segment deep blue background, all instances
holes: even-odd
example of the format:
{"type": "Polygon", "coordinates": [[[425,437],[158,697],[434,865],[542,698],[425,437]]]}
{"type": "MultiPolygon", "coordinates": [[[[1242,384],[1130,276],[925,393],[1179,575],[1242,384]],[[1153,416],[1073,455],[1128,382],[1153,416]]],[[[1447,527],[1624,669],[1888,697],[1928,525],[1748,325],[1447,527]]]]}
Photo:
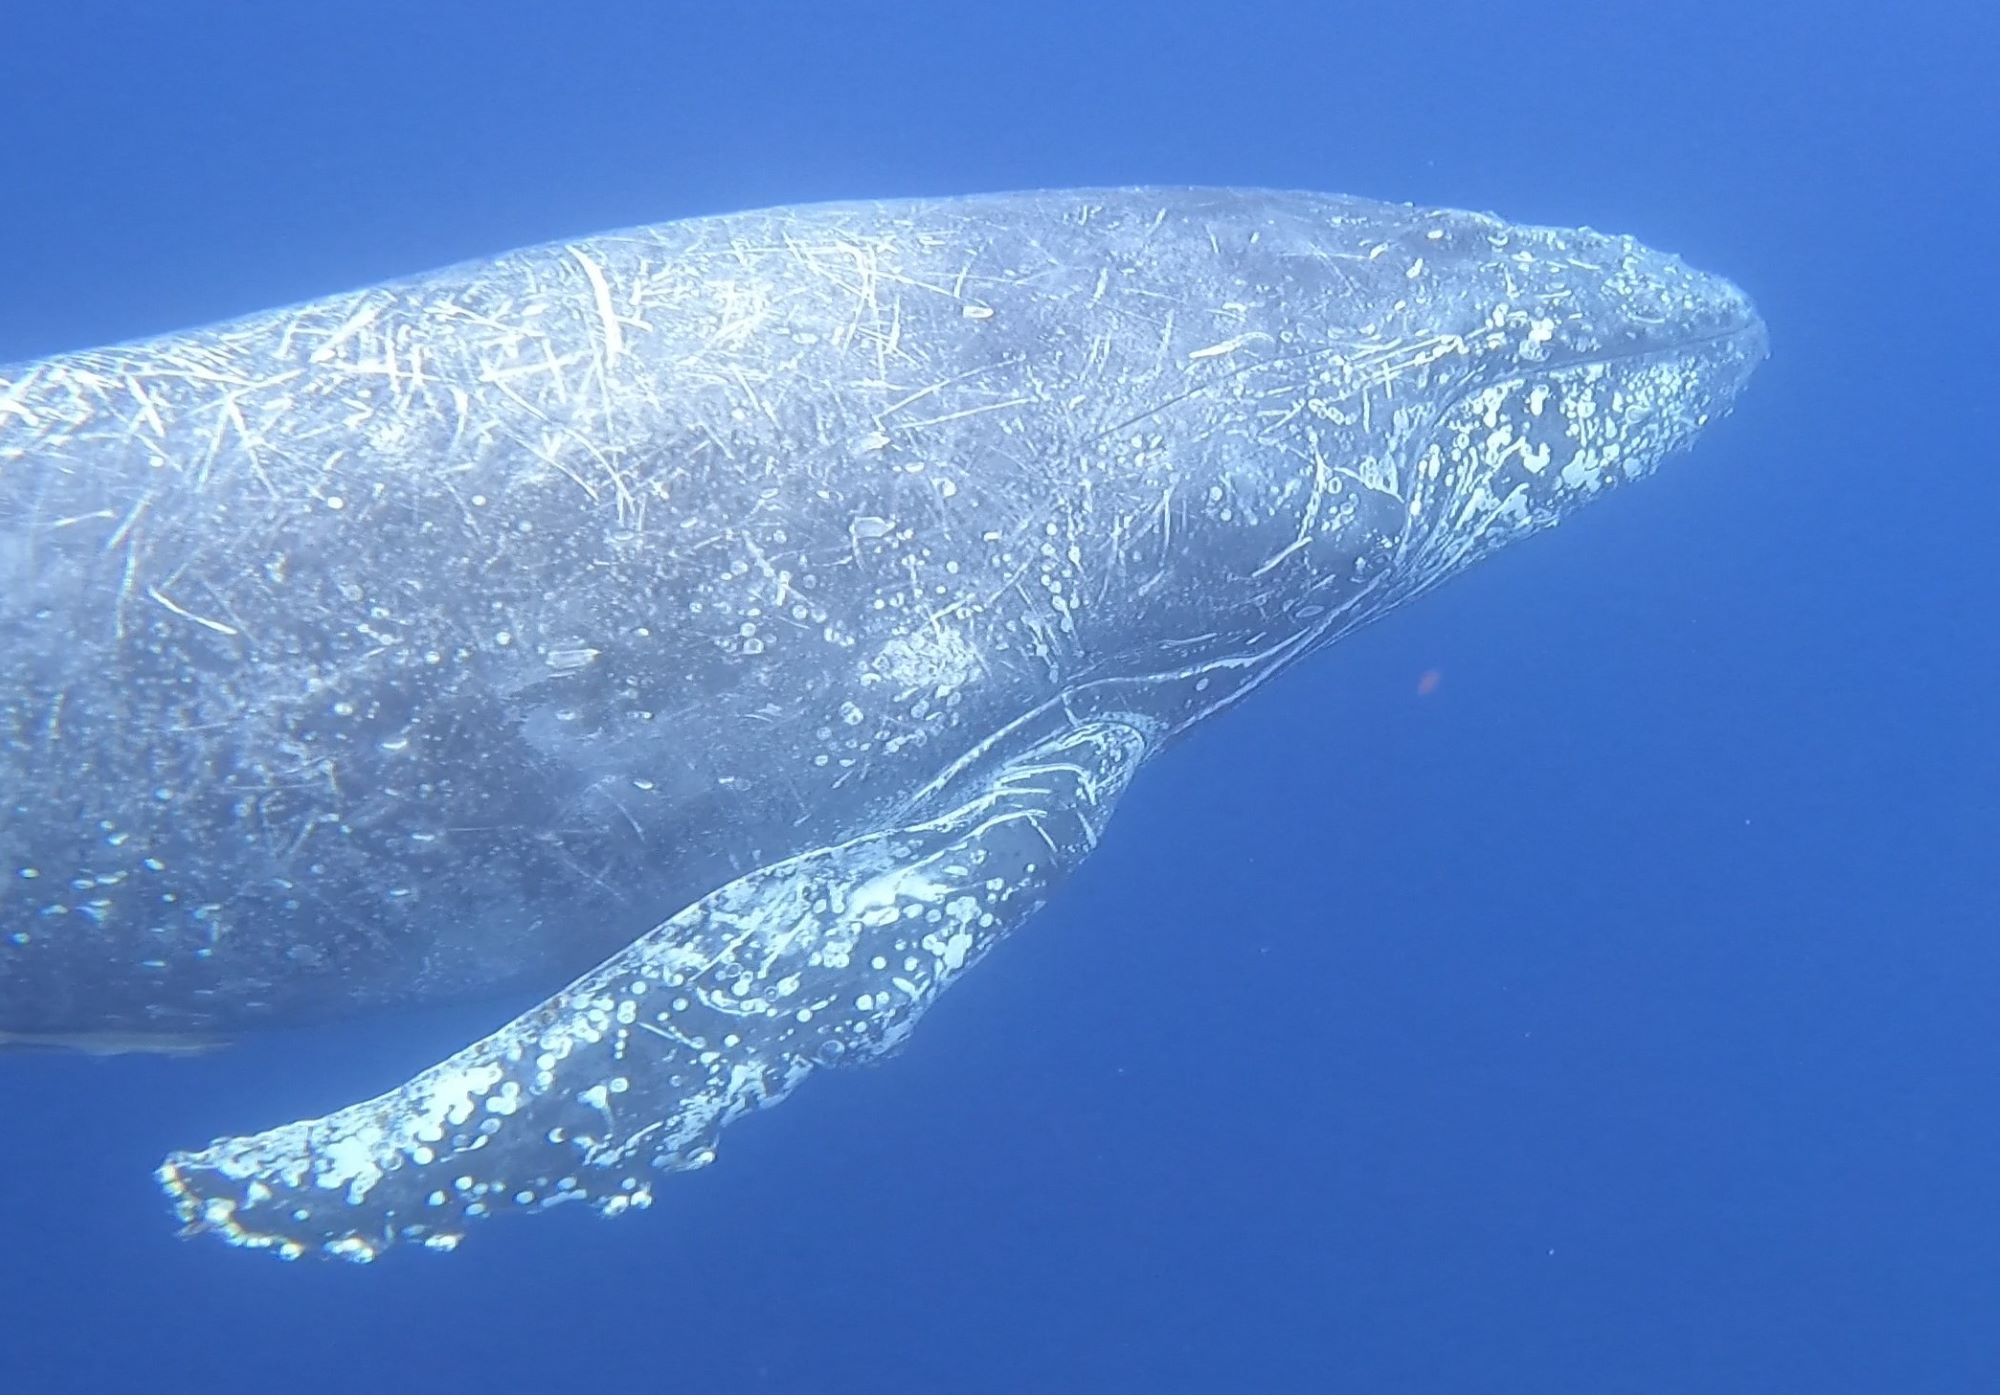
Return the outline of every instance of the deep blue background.
{"type": "Polygon", "coordinates": [[[640,1390],[759,1391],[1979,1392],[2000,1389],[2000,945],[1996,945],[1995,337],[2000,334],[1992,5],[1686,4],[750,4],[579,3],[11,4],[0,38],[0,362],[196,323],[563,234],[776,201],[1149,179],[1311,186],[1630,230],[1744,281],[1771,320],[1776,353],[1737,415],[1678,467],[1311,662],[1148,773],[1070,892],[943,1003],[896,1061],[818,1080],[782,1109],[731,1131],[716,1169],[666,1183],[651,1214],[610,1225],[576,1212],[478,1230],[456,1257],[302,1268],[174,1239],[147,1172],[164,1149],[316,1112],[388,1085],[491,1023],[476,1007],[296,1036],[199,1061],[0,1060],[0,1391],[640,1390]]]}

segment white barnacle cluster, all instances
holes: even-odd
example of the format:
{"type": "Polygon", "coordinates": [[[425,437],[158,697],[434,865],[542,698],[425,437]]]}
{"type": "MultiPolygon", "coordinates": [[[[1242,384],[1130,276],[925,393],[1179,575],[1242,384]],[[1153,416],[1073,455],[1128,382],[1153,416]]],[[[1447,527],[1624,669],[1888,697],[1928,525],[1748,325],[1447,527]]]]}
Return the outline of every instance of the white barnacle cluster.
{"type": "MultiPolygon", "coordinates": [[[[312,1248],[348,1260],[369,1261],[392,1241],[414,1241],[439,1250],[456,1246],[460,1219],[477,1218],[498,1208],[537,1209],[584,1197],[583,1185],[574,1171],[544,1178],[546,1156],[512,1147],[490,1148],[508,1120],[532,1104],[534,1093],[510,1073],[522,1053],[505,1031],[421,1075],[397,1091],[318,1120],[306,1121],[170,1159],[159,1175],[187,1221],[222,1234],[229,1242],[297,1258],[312,1248]]],[[[616,1190],[617,1210],[645,1204],[647,1192],[636,1176],[616,1190]]],[[[546,1142],[562,1141],[559,1129],[546,1142]]]]}
{"type": "Polygon", "coordinates": [[[656,1166],[699,1166],[713,1157],[713,1135],[727,1119],[780,1098],[815,1064],[877,1053],[968,962],[998,925],[991,908],[1012,893],[1001,877],[968,884],[983,857],[978,849],[959,847],[955,861],[899,860],[911,850],[898,842],[875,839],[833,849],[745,879],[699,909],[729,936],[716,953],[697,965],[658,966],[658,992],[630,997],[617,1011],[623,1041],[680,1047],[679,1097],[653,1145],[656,1166]]]}
{"type": "MultiPolygon", "coordinates": [[[[1411,592],[1450,575],[1506,541],[1558,522],[1577,506],[1614,485],[1643,476],[1705,424],[1711,409],[1702,365],[1681,355],[1665,352],[1610,359],[1591,359],[1526,371],[1483,385],[1458,401],[1438,425],[1432,442],[1418,458],[1412,512],[1428,521],[1408,544],[1411,592]]],[[[1547,335],[1546,321],[1503,316],[1508,333],[1520,332],[1533,345],[1547,335]]]]}
{"type": "Polygon", "coordinates": [[[865,686],[872,680],[890,685],[892,701],[909,702],[912,698],[926,703],[945,698],[978,675],[980,661],[975,645],[959,625],[940,619],[892,634],[877,651],[861,678],[865,686]]]}

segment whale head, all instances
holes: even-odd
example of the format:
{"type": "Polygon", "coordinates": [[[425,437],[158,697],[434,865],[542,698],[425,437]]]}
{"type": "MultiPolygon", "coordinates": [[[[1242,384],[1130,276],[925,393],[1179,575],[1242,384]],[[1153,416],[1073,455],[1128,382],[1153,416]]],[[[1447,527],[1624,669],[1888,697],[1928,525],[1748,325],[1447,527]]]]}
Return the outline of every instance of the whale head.
{"type": "MultiPolygon", "coordinates": [[[[1320,507],[1316,541],[1303,549],[1326,578],[1376,577],[1386,605],[1428,588],[1510,541],[1544,529],[1627,483],[1646,477],[1729,411],[1768,351],[1768,331],[1749,299],[1735,284],[1623,235],[1508,223],[1474,212],[1370,207],[1321,219],[1292,258],[1286,336],[1304,352],[1293,369],[1302,406],[1285,453],[1308,461],[1315,487],[1344,493],[1351,509],[1320,507]]],[[[1295,494],[1306,471],[1266,452],[1262,483],[1295,494]]]]}
{"type": "Polygon", "coordinates": [[[1397,456],[1411,522],[1398,542],[1417,551],[1409,580],[1421,587],[1450,574],[1509,540],[1545,528],[1620,485],[1645,477],[1729,411],[1768,350],[1767,328],[1737,285],[1627,237],[1580,230],[1509,226],[1473,215],[1454,215],[1424,231],[1436,267],[1408,264],[1436,284],[1411,323],[1446,351],[1429,394],[1440,406],[1403,432],[1393,424],[1379,436],[1383,450],[1397,456]]]}
{"type": "MultiPolygon", "coordinates": [[[[1226,687],[1240,693],[1291,658],[1347,633],[1496,551],[1651,473],[1729,411],[1767,351],[1766,327],[1738,286],[1625,236],[1503,222],[1488,215],[1311,195],[1270,194],[1194,204],[1147,235],[1163,290],[1204,313],[1154,405],[1121,419],[1109,441],[1130,492],[1119,538],[1172,536],[1138,612],[1124,614],[1136,666],[1161,648],[1214,655],[1242,678],[1226,687]]],[[[1133,377],[1160,357],[1157,337],[1132,340],[1133,377]]]]}
{"type": "Polygon", "coordinates": [[[1322,581],[1390,573],[1397,599],[1429,586],[1509,541],[1549,526],[1619,486],[1646,476],[1729,411],[1769,348],[1765,324],[1737,285],[1623,235],[1504,222],[1487,214],[1305,197],[1268,206],[1225,288],[1246,310],[1260,352],[1228,377],[1190,397],[1181,434],[1207,444],[1204,466],[1218,474],[1222,506],[1246,536],[1262,521],[1269,536],[1236,553],[1253,577],[1279,570],[1260,548],[1277,540],[1322,581]]]}

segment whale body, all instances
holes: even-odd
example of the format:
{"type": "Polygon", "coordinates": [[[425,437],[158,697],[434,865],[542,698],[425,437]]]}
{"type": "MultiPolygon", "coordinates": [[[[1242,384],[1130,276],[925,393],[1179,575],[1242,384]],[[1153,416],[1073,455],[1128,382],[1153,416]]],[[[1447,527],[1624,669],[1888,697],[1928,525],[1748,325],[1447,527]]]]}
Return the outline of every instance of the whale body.
{"type": "Polygon", "coordinates": [[[451,1248],[471,1217],[582,1201],[610,1215],[647,1203],[654,1173],[706,1164],[727,1120],[781,1097],[816,1067],[879,1055],[1078,863],[1142,763],[1297,659],[1653,469],[1728,409],[1766,350],[1765,327],[1737,287],[1627,238],[1351,198],[1258,190],[1128,188],[805,206],[688,220],[535,248],[189,332],[0,369],[0,1039],[191,1040],[539,983],[547,1001],[373,1101],[169,1158],[159,1176],[188,1224],[273,1253],[371,1257],[398,1240],[451,1248]]]}

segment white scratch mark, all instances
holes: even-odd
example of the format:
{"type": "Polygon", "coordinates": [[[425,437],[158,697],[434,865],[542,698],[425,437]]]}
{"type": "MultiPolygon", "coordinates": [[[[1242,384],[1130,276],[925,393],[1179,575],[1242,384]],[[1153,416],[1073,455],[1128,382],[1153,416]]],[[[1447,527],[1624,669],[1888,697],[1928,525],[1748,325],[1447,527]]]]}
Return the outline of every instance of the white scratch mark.
{"type": "Polygon", "coordinates": [[[622,353],[624,347],[622,331],[612,303],[610,288],[600,267],[579,249],[573,246],[567,249],[574,260],[579,264],[590,284],[604,336],[606,366],[615,363],[622,353]]]}
{"type": "Polygon", "coordinates": [[[225,623],[195,613],[178,604],[155,587],[149,585],[146,589],[149,596],[172,613],[201,625],[224,636],[237,637],[241,631],[225,623]]]}

